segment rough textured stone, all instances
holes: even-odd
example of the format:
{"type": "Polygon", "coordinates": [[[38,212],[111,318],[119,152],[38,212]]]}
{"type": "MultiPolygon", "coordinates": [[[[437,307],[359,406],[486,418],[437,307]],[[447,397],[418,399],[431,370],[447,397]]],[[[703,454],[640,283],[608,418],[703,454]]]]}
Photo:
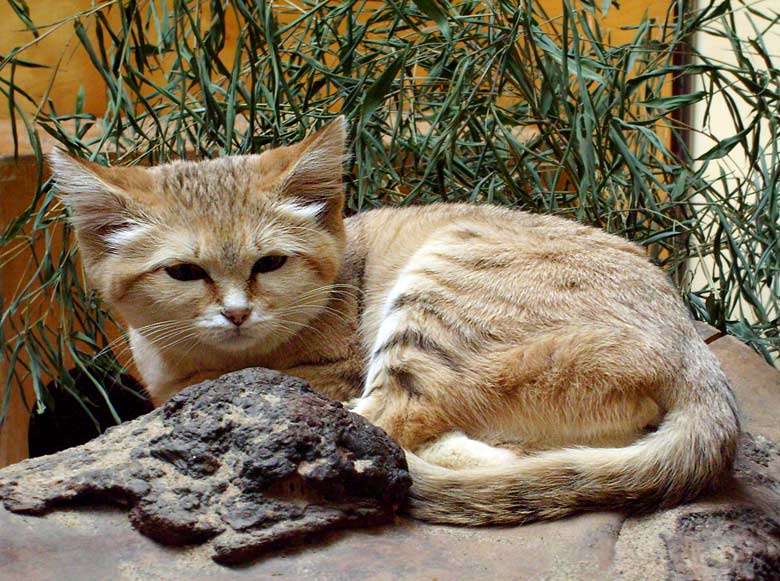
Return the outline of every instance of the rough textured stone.
{"type": "Polygon", "coordinates": [[[200,384],[181,393],[153,413],[109,430],[105,435],[87,444],[52,455],[25,461],[0,471],[0,494],[6,509],[16,513],[39,515],[63,505],[77,503],[108,504],[129,507],[131,523],[146,536],[166,545],[182,545],[210,541],[215,561],[238,564],[274,547],[295,543],[326,529],[388,522],[402,502],[411,483],[402,449],[381,430],[307,388],[301,380],[263,369],[247,369],[200,384]]]}
{"type": "Polygon", "coordinates": [[[780,574],[780,526],[752,507],[741,506],[728,509],[684,513],[678,518],[674,534],[666,539],[671,568],[677,578],[688,579],[707,577],[729,579],[767,579],[773,573],[780,574]]]}

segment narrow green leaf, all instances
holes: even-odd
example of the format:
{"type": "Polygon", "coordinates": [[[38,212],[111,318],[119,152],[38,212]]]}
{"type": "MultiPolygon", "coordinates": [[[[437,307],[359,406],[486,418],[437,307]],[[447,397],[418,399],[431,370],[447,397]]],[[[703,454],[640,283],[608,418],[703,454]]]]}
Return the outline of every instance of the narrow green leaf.
{"type": "Polygon", "coordinates": [[[741,143],[745,143],[746,136],[753,130],[752,124],[738,133],[723,140],[718,143],[710,149],[698,157],[696,161],[709,161],[722,158],[729,154],[735,147],[741,143]]]}
{"type": "Polygon", "coordinates": [[[694,104],[704,99],[709,94],[705,91],[699,91],[695,93],[667,96],[638,102],[637,104],[651,109],[660,109],[669,112],[694,104]]]}
{"type": "Polygon", "coordinates": [[[445,38],[450,38],[449,11],[445,2],[438,0],[412,0],[423,13],[435,21],[445,38]]]}
{"type": "Polygon", "coordinates": [[[365,119],[373,114],[383,102],[387,95],[391,92],[393,83],[404,64],[407,54],[405,50],[400,50],[397,54],[393,61],[386,67],[381,75],[369,88],[366,93],[362,106],[362,114],[365,119]]]}

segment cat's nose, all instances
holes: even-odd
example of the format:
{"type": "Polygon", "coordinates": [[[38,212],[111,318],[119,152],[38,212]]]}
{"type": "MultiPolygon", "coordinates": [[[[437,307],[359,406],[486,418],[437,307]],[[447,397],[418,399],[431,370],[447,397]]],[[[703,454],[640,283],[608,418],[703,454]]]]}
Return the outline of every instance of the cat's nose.
{"type": "Polygon", "coordinates": [[[221,314],[230,321],[237,327],[241,326],[248,318],[251,312],[251,307],[248,306],[244,307],[226,307],[221,310],[221,314]]]}

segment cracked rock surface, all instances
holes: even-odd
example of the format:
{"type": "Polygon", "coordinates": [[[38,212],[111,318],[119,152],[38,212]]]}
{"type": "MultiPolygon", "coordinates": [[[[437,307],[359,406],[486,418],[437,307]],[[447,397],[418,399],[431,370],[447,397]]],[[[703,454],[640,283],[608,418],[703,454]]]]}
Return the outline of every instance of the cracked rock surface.
{"type": "Polygon", "coordinates": [[[329,529],[378,524],[392,520],[411,483],[402,450],[387,434],[342,407],[308,389],[304,381],[257,367],[235,372],[187,389],[150,414],[113,428],[90,443],[55,454],[24,461],[0,471],[0,496],[7,511],[37,516],[71,504],[104,504],[128,507],[131,523],[146,536],[166,545],[209,543],[214,561],[232,565],[252,559],[272,548],[294,544],[329,529]]]}

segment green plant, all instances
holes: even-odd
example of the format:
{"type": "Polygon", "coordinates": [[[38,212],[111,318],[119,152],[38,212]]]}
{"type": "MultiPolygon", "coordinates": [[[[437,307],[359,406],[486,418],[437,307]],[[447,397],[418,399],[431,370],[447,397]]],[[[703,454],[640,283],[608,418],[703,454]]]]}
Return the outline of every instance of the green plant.
{"type": "MultiPolygon", "coordinates": [[[[236,0],[110,0],[44,29],[31,21],[24,0],[8,0],[31,33],[30,43],[2,57],[0,83],[16,127],[28,132],[40,164],[42,158],[35,132],[45,130],[73,153],[110,163],[154,163],[187,155],[210,156],[251,152],[297,139],[319,122],[341,111],[349,117],[354,155],[347,184],[349,212],[380,205],[454,201],[482,201],[559,214],[599,226],[646,245],[653,259],[675,276],[696,316],[750,343],[770,360],[779,353],[778,310],[780,255],[778,215],[778,116],[780,66],[762,42],[780,15],[758,3],[715,1],[694,12],[681,0],[671,1],[665,22],[644,20],[634,27],[632,41],[613,45],[603,26],[600,13],[618,9],[616,1],[564,3],[562,16],[552,18],[536,3],[423,0],[380,3],[355,0],[285,3],[236,0]],[[25,51],[53,27],[71,26],[104,80],[109,105],[100,120],[83,112],[80,98],[71,113],[56,111],[48,102],[36,102],[12,80],[16,68],[49,65],[27,61],[25,51]],[[717,97],[726,97],[735,134],[695,160],[689,152],[689,136],[708,127],[690,127],[683,112],[697,102],[705,111],[717,97]],[[728,38],[738,63],[726,64],[696,50],[689,42],[694,34],[728,38]],[[714,184],[705,179],[708,169],[739,149],[748,161],[741,176],[723,172],[714,184]],[[707,282],[696,285],[682,274],[689,262],[694,270],[707,266],[707,282]],[[237,20],[239,31],[235,53],[225,48],[229,21],[237,20]],[[737,32],[735,14],[748,16],[755,33],[746,38],[737,32]],[[694,79],[701,88],[670,94],[669,88],[694,79]],[[738,102],[750,105],[750,115],[739,112],[738,102]]],[[[48,182],[42,182],[28,210],[4,228],[0,242],[4,255],[32,251],[34,242],[44,240],[45,253],[33,256],[37,270],[3,306],[2,345],[13,369],[5,384],[5,403],[20,368],[33,377],[39,403],[45,401],[41,377],[58,377],[73,389],[64,372],[69,357],[88,370],[96,363],[112,370],[121,354],[103,334],[111,315],[84,284],[64,213],[48,182]],[[25,307],[35,297],[52,297],[57,321],[30,314],[25,307]],[[52,253],[53,237],[62,237],[64,251],[52,253]]]]}

